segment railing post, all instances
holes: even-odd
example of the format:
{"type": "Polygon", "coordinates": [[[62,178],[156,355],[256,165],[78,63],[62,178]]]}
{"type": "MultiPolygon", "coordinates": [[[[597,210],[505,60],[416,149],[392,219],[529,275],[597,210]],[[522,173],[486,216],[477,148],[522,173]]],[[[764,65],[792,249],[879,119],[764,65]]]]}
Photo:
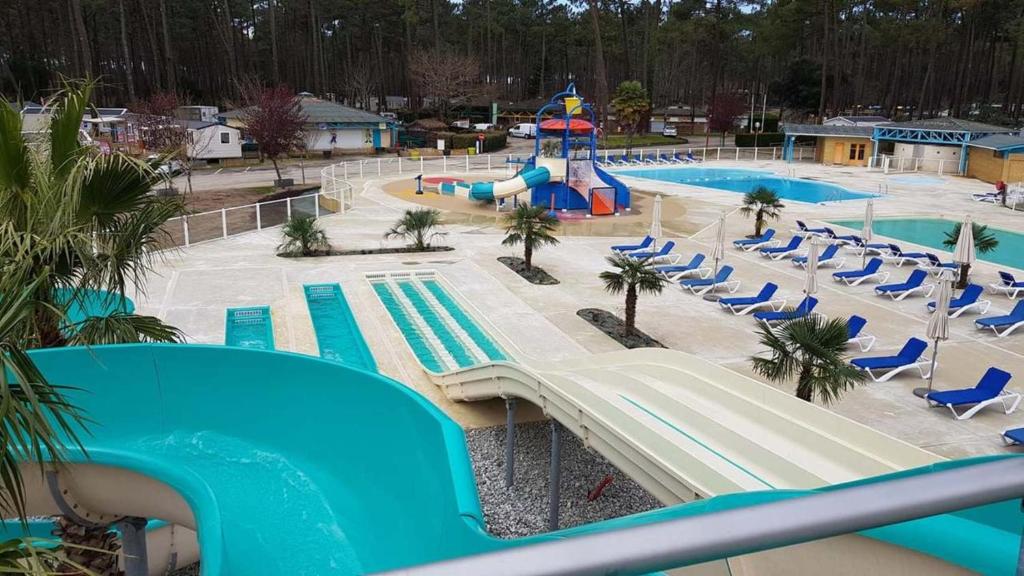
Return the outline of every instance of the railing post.
{"type": "Polygon", "coordinates": [[[516,402],[516,398],[506,398],[506,405],[507,412],[506,423],[505,458],[505,484],[506,488],[512,487],[514,480],[514,463],[515,441],[515,422],[516,402]]]}
{"type": "Polygon", "coordinates": [[[772,147],[772,159],[773,161],[776,160],[777,149],[776,147],[772,147]]]}
{"type": "Polygon", "coordinates": [[[381,169],[382,169],[381,164],[381,158],[378,157],[377,160],[377,166],[378,176],[380,176],[382,174],[381,169]]]}
{"type": "Polygon", "coordinates": [[[442,156],[443,166],[443,173],[447,173],[447,156],[442,156]]]}
{"type": "Polygon", "coordinates": [[[292,206],[291,197],[286,198],[286,204],[287,212],[286,210],[287,219],[291,221],[292,213],[292,206]]]}
{"type": "Polygon", "coordinates": [[[228,238],[228,233],[226,215],[226,208],[221,208],[222,233],[223,238],[228,238]]]}
{"type": "Polygon", "coordinates": [[[801,146],[799,149],[798,147],[798,160],[801,161],[802,161],[803,149],[801,146]]]}
{"type": "Polygon", "coordinates": [[[398,156],[398,172],[401,176],[403,170],[402,167],[402,157],[400,156],[398,156]]]}
{"type": "Polygon", "coordinates": [[[755,162],[758,158],[758,147],[755,146],[754,149],[754,160],[755,162]]]}
{"type": "Polygon", "coordinates": [[[256,208],[256,222],[258,231],[262,229],[261,220],[261,204],[257,201],[256,208]]]}
{"type": "Polygon", "coordinates": [[[348,179],[348,175],[347,162],[343,162],[342,164],[344,173],[344,179],[346,180],[348,179]]]}
{"type": "Polygon", "coordinates": [[[945,160],[940,158],[938,162],[938,175],[942,175],[943,173],[944,161],[945,160]]]}
{"type": "Polygon", "coordinates": [[[424,167],[424,159],[422,155],[421,155],[419,159],[420,161],[420,172],[421,174],[425,171],[423,169],[424,167]]]}
{"type": "Polygon", "coordinates": [[[190,246],[190,233],[188,221],[188,216],[182,216],[183,227],[184,243],[185,247],[190,246]]]}
{"type": "Polygon", "coordinates": [[[487,170],[491,172],[492,167],[491,160],[492,160],[492,156],[491,154],[487,154],[487,170]]]}
{"type": "Polygon", "coordinates": [[[364,162],[363,160],[359,160],[359,170],[360,178],[364,178],[364,162]]]}
{"type": "Polygon", "coordinates": [[[737,161],[739,160],[739,156],[740,150],[737,146],[737,148],[735,148],[735,160],[737,161]]]}
{"type": "Polygon", "coordinates": [[[316,193],[314,196],[314,210],[315,218],[319,219],[320,215],[320,200],[319,202],[320,193],[316,193]]]}

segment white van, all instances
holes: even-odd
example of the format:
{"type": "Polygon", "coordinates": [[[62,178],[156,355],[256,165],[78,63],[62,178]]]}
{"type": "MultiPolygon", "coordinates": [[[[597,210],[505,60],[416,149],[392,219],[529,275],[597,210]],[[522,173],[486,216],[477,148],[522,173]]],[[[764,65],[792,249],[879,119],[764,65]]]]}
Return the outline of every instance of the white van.
{"type": "Polygon", "coordinates": [[[537,125],[533,123],[521,123],[514,126],[509,132],[510,136],[529,139],[532,138],[536,138],[537,130],[537,125]]]}

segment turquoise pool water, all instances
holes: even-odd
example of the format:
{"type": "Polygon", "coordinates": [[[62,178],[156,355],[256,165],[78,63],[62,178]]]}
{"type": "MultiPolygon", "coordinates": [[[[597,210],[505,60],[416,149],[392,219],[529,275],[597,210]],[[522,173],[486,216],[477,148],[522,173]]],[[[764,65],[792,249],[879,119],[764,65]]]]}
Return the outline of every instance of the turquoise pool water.
{"type": "Polygon", "coordinates": [[[304,286],[305,297],[316,335],[320,356],[322,358],[365,370],[376,372],[377,366],[357,324],[351,309],[339,284],[315,284],[304,286]]]}
{"type": "Polygon", "coordinates": [[[660,181],[698,186],[745,194],[760,186],[764,186],[774,190],[781,199],[812,203],[866,199],[874,196],[873,194],[852,191],[834,184],[810,180],[779,177],[769,172],[728,168],[680,167],[678,168],[617,170],[615,174],[660,181]]]}
{"type": "MultiPolygon", "coordinates": [[[[930,247],[942,251],[951,251],[942,244],[945,239],[945,232],[952,230],[957,222],[941,219],[909,218],[894,218],[892,219],[876,219],[873,223],[873,230],[875,234],[930,247]]],[[[993,228],[988,228],[999,241],[998,248],[988,253],[978,255],[979,259],[1024,270],[1024,234],[993,228]]],[[[860,231],[863,226],[863,220],[837,220],[830,223],[860,231]]]]}
{"type": "Polygon", "coordinates": [[[269,307],[264,305],[259,307],[229,308],[226,312],[225,345],[264,350],[274,350],[274,343],[272,321],[269,307]]]}
{"type": "Polygon", "coordinates": [[[502,361],[510,358],[437,279],[402,276],[390,282],[381,280],[371,282],[373,288],[422,365],[430,371],[441,372],[475,365],[490,361],[502,361]]]}

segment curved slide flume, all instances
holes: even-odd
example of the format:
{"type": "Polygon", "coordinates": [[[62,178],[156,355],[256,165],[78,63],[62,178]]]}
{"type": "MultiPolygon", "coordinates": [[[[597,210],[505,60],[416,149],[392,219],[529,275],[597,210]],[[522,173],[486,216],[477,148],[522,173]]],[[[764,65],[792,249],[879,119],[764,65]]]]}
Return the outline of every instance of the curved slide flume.
{"type": "Polygon", "coordinates": [[[481,200],[493,200],[513,196],[540,185],[547,183],[551,180],[551,173],[547,167],[537,167],[525,169],[512,178],[503,181],[485,182],[477,182],[472,184],[469,193],[470,199],[481,200]]]}

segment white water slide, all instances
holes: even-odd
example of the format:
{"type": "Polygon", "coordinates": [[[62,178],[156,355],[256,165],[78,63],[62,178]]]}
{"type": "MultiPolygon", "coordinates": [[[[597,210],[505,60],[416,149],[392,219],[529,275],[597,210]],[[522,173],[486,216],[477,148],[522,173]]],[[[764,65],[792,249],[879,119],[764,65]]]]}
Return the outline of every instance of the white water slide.
{"type": "Polygon", "coordinates": [[[935,463],[942,458],[698,357],[672,350],[640,349],[589,356],[573,361],[516,363],[497,362],[430,376],[453,400],[470,401],[499,397],[521,398],[539,406],[666,504],[734,492],[787,488],[813,488],[935,463]]]}

